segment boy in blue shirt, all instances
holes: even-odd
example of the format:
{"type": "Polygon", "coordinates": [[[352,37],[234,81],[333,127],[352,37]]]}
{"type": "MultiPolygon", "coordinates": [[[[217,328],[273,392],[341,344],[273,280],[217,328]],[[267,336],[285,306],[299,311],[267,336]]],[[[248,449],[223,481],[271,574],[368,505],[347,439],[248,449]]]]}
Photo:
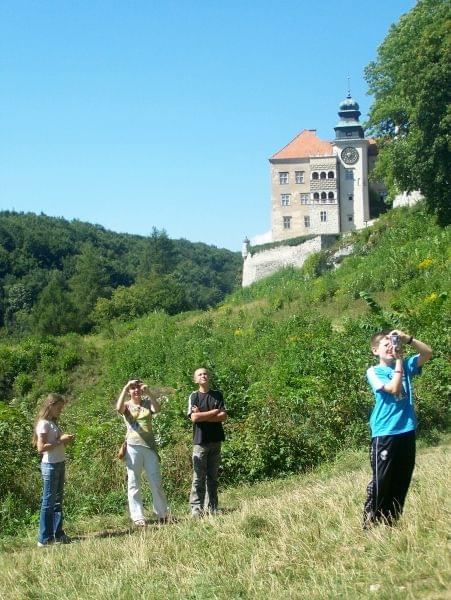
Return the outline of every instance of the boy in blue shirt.
{"type": "Polygon", "coordinates": [[[421,366],[432,357],[432,351],[430,347],[399,330],[390,331],[382,331],[374,335],[371,340],[371,352],[379,358],[379,364],[367,370],[367,378],[375,396],[375,403],[370,419],[372,437],[370,456],[373,477],[367,488],[367,496],[364,507],[363,528],[367,529],[376,523],[381,521],[391,525],[400,517],[413,472],[415,460],[415,433],[417,422],[413,404],[412,377],[421,374],[421,366]],[[404,359],[401,344],[410,344],[418,353],[404,359]],[[401,343],[395,348],[392,343],[392,335],[398,335],[401,343]]]}

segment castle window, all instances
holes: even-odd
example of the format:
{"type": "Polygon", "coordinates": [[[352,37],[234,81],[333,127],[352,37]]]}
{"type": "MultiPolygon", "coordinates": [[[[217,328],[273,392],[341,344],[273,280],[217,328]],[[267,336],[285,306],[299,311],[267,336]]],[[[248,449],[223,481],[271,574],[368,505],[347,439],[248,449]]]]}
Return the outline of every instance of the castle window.
{"type": "Polygon", "coordinates": [[[295,183],[298,184],[304,183],[304,172],[302,171],[295,171],[295,183]]]}
{"type": "Polygon", "coordinates": [[[320,179],[326,179],[327,175],[326,176],[326,172],[321,172],[320,177],[320,179]]]}
{"type": "Polygon", "coordinates": [[[317,172],[313,172],[312,175],[312,179],[314,180],[318,180],[319,178],[319,174],[317,172]]]}
{"type": "Polygon", "coordinates": [[[289,206],[291,202],[291,195],[289,194],[282,194],[281,197],[281,206],[289,206]]]}
{"type": "Polygon", "coordinates": [[[349,193],[351,194],[348,194],[348,200],[351,201],[353,200],[353,194],[349,193]]]}
{"type": "Polygon", "coordinates": [[[333,202],[335,198],[334,193],[335,192],[329,192],[328,195],[329,202],[333,202]]]}
{"type": "Polygon", "coordinates": [[[283,227],[285,230],[290,229],[291,229],[291,221],[292,217],[290,216],[284,216],[283,219],[283,227]]]}
{"type": "Polygon", "coordinates": [[[284,184],[288,184],[288,179],[289,173],[287,172],[279,172],[279,184],[283,185],[284,184]]]}
{"type": "Polygon", "coordinates": [[[322,202],[325,202],[327,197],[327,196],[326,192],[321,192],[321,198],[322,202]]]}
{"type": "Polygon", "coordinates": [[[348,180],[354,180],[354,170],[352,169],[346,169],[345,172],[345,179],[348,180]]]}
{"type": "Polygon", "coordinates": [[[320,221],[322,222],[326,222],[327,220],[327,212],[325,211],[320,211],[320,221]]]}
{"type": "Polygon", "coordinates": [[[313,198],[315,201],[319,201],[320,196],[318,192],[314,192],[313,194],[313,198]]]}
{"type": "Polygon", "coordinates": [[[336,174],[332,171],[329,171],[328,174],[328,179],[334,179],[335,175],[336,174]]]}
{"type": "Polygon", "coordinates": [[[304,204],[308,204],[309,199],[309,195],[307,194],[300,194],[300,203],[306,205],[304,204]]]}
{"type": "Polygon", "coordinates": [[[304,216],[304,224],[305,228],[309,228],[310,226],[310,216],[304,216]]]}
{"type": "Polygon", "coordinates": [[[348,214],[347,216],[348,218],[348,222],[352,222],[353,220],[353,216],[348,214]]]}

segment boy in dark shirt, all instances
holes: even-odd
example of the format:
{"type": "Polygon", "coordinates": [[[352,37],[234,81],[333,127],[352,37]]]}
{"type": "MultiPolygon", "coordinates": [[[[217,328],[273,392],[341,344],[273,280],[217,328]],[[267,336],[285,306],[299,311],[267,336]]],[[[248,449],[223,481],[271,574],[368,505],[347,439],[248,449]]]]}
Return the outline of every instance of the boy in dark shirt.
{"type": "Polygon", "coordinates": [[[202,367],[197,369],[194,373],[194,380],[198,385],[198,390],[190,394],[188,406],[188,416],[193,423],[193,478],[190,499],[191,513],[193,517],[201,517],[205,508],[211,512],[216,512],[218,507],[218,473],[221,451],[221,444],[225,438],[222,423],[228,418],[222,394],[219,390],[210,390],[208,370],[202,367]]]}

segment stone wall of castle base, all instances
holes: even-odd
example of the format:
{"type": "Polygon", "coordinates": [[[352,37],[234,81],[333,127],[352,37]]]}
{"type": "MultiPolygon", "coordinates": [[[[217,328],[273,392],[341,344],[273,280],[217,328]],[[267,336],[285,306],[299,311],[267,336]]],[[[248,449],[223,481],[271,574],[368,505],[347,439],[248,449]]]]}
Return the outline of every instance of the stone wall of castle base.
{"type": "Polygon", "coordinates": [[[252,257],[250,254],[243,260],[243,275],[242,286],[245,287],[278,271],[279,269],[290,266],[300,268],[304,263],[307,257],[313,253],[318,252],[325,248],[327,244],[327,236],[318,236],[296,246],[279,246],[275,248],[256,253],[252,257]]]}

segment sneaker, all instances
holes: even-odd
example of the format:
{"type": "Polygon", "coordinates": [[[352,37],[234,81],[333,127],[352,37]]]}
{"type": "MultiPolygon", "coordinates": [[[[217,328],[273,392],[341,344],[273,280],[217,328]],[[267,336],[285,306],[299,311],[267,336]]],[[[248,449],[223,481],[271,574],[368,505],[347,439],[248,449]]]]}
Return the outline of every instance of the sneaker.
{"type": "Polygon", "coordinates": [[[55,543],[60,544],[68,544],[72,543],[72,539],[66,534],[63,534],[63,535],[56,539],[55,538],[55,543]]]}
{"type": "Polygon", "coordinates": [[[191,512],[191,517],[194,519],[200,519],[203,515],[203,511],[199,509],[193,509],[191,512]]]}
{"type": "Polygon", "coordinates": [[[42,543],[38,541],[36,546],[40,548],[49,546],[54,542],[50,541],[44,542],[42,543]]]}
{"type": "Polygon", "coordinates": [[[147,526],[145,519],[138,519],[140,520],[134,521],[134,525],[137,527],[138,527],[142,528],[147,526]]]}

